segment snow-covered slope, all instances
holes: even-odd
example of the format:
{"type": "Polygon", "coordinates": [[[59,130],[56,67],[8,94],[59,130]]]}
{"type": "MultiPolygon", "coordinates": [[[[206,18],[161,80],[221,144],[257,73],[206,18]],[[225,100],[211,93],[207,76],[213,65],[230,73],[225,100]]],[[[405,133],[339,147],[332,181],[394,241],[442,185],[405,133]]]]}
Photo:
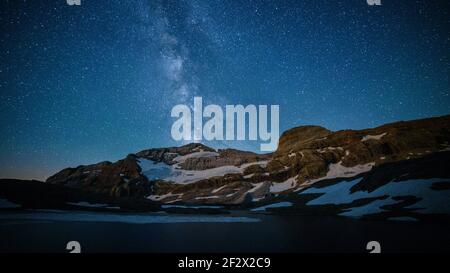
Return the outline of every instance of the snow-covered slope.
{"type": "Polygon", "coordinates": [[[306,188],[284,196],[280,195],[271,200],[267,200],[262,204],[263,210],[252,210],[257,211],[284,213],[321,214],[332,214],[340,216],[364,218],[380,218],[394,220],[415,220],[430,217],[450,215],[450,171],[448,167],[450,152],[442,152],[417,159],[380,165],[367,172],[361,173],[355,177],[347,178],[343,175],[339,178],[332,176],[326,179],[320,180],[306,188]],[[292,206],[280,206],[274,205],[285,202],[291,202],[292,206]]]}
{"type": "Polygon", "coordinates": [[[398,205],[402,203],[401,197],[416,198],[418,201],[411,205],[405,206],[406,209],[410,209],[419,213],[450,214],[450,193],[448,192],[433,189],[433,185],[444,182],[449,182],[449,179],[441,178],[421,179],[417,179],[401,181],[392,181],[372,191],[367,191],[359,190],[352,193],[351,188],[361,182],[362,178],[358,178],[350,181],[344,181],[322,188],[309,188],[299,194],[323,194],[318,197],[310,201],[305,205],[349,205],[356,201],[364,199],[374,198],[375,200],[360,206],[355,206],[344,211],[339,215],[350,216],[362,216],[386,211],[383,207],[387,205],[398,205]]]}

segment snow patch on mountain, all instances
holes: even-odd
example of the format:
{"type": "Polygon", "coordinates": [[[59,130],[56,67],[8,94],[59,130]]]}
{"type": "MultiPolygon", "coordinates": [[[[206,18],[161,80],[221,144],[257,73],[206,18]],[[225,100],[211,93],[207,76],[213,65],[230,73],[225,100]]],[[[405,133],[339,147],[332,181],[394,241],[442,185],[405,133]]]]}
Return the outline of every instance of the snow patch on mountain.
{"type": "Polygon", "coordinates": [[[322,149],[317,149],[316,151],[320,153],[324,153],[328,151],[340,150],[341,152],[343,149],[343,147],[333,147],[329,146],[331,147],[326,147],[322,149]]]}
{"type": "Polygon", "coordinates": [[[150,160],[143,158],[138,158],[137,161],[138,164],[141,169],[142,174],[148,178],[150,180],[163,179],[169,176],[172,170],[172,167],[163,162],[158,162],[151,160],[150,160]]]}
{"type": "Polygon", "coordinates": [[[261,161],[253,162],[242,164],[240,167],[240,168],[243,172],[247,167],[254,165],[258,165],[262,167],[263,168],[265,168],[267,165],[269,161],[270,160],[263,160],[261,161]]]}
{"type": "Polygon", "coordinates": [[[219,177],[223,176],[227,174],[238,173],[242,173],[241,168],[234,166],[223,166],[204,170],[182,170],[172,169],[171,175],[162,180],[170,181],[181,184],[186,184],[195,182],[213,177],[219,177]]]}
{"type": "Polygon", "coordinates": [[[220,187],[213,190],[212,191],[211,193],[216,193],[220,191],[226,187],[228,185],[224,185],[220,187]]]}
{"type": "Polygon", "coordinates": [[[260,182],[262,183],[257,183],[253,184],[252,182],[252,186],[253,186],[249,191],[248,189],[247,193],[252,193],[256,191],[261,188],[264,184],[266,182],[260,182]]]}
{"type": "MultiPolygon", "coordinates": [[[[248,167],[254,165],[259,165],[263,167],[267,165],[268,161],[262,161],[247,163],[243,164],[239,167],[231,165],[222,166],[203,170],[185,170],[181,169],[180,164],[186,160],[188,155],[184,155],[182,159],[178,158],[178,163],[171,165],[169,165],[163,162],[158,162],[142,158],[138,158],[137,161],[142,170],[142,174],[146,176],[150,180],[154,180],[159,179],[181,184],[187,184],[196,182],[213,177],[220,177],[226,175],[226,174],[241,173],[248,167]]],[[[202,156],[215,156],[216,152],[205,152],[201,151],[189,155],[202,156]]]]}
{"type": "Polygon", "coordinates": [[[437,182],[449,181],[441,178],[423,179],[418,179],[403,181],[393,181],[370,192],[364,191],[359,191],[351,193],[350,189],[362,180],[362,177],[351,181],[344,181],[326,187],[320,188],[311,187],[298,194],[315,194],[319,193],[323,195],[308,202],[307,205],[320,205],[335,204],[333,205],[348,204],[358,199],[382,197],[386,196],[389,198],[374,201],[369,204],[359,207],[352,208],[352,211],[343,213],[342,215],[350,216],[351,215],[365,215],[364,213],[370,214],[380,212],[381,206],[395,203],[392,197],[409,196],[415,196],[421,200],[412,205],[405,207],[420,213],[450,213],[450,195],[444,190],[435,190],[430,187],[437,182]]]}
{"type": "Polygon", "coordinates": [[[295,188],[297,185],[297,177],[299,176],[295,176],[288,179],[283,182],[277,183],[272,183],[272,185],[270,187],[270,192],[275,193],[283,192],[284,191],[295,188]]]}
{"type": "Polygon", "coordinates": [[[172,194],[171,192],[166,194],[160,195],[151,195],[147,196],[147,199],[149,199],[153,201],[160,201],[164,199],[172,197],[181,198],[181,196],[184,194],[172,194]]]}
{"type": "Polygon", "coordinates": [[[201,196],[194,198],[197,200],[212,199],[216,199],[221,197],[219,196],[201,196]]]}
{"type": "Polygon", "coordinates": [[[365,164],[357,165],[350,167],[343,166],[341,161],[337,163],[329,165],[329,169],[326,176],[321,177],[316,179],[312,179],[302,183],[302,186],[309,186],[319,181],[328,179],[343,178],[353,177],[358,175],[362,173],[369,172],[375,164],[374,162],[369,163],[365,164]]]}
{"type": "Polygon", "coordinates": [[[180,163],[182,163],[186,161],[187,159],[192,158],[196,158],[211,157],[215,157],[219,156],[219,153],[206,151],[201,150],[201,151],[188,154],[182,156],[178,156],[173,159],[173,161],[180,163]]]}
{"type": "Polygon", "coordinates": [[[377,135],[368,135],[364,136],[361,140],[362,142],[370,140],[379,140],[388,133],[385,133],[387,132],[377,135]]]}

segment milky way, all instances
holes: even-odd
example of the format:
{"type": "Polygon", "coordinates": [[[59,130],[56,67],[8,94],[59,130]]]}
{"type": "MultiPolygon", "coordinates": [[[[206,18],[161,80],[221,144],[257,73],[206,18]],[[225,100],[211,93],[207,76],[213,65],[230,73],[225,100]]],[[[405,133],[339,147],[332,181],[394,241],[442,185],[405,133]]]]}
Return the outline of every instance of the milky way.
{"type": "MultiPolygon", "coordinates": [[[[121,158],[127,154],[147,148],[181,145],[170,138],[170,130],[173,120],[170,116],[171,107],[179,103],[192,105],[194,96],[202,96],[205,104],[280,105],[280,131],[299,125],[316,124],[335,130],[350,128],[357,129],[376,126],[389,122],[448,114],[450,109],[449,86],[450,50],[448,1],[382,1],[382,6],[368,6],[365,0],[253,1],[166,1],[82,0],[81,6],[68,6],[64,0],[48,1],[1,1],[0,85],[1,137],[0,148],[0,177],[36,178],[43,179],[61,168],[121,158]]],[[[232,147],[257,151],[260,143],[253,141],[204,143],[215,147],[232,147]]]]}

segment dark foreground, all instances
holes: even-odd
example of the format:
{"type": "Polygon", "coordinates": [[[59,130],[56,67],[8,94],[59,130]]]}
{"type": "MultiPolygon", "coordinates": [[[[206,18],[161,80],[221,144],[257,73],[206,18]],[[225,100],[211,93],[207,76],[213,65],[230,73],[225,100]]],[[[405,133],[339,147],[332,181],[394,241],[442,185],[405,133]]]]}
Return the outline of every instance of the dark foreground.
{"type": "Polygon", "coordinates": [[[77,241],[81,244],[82,252],[292,252],[368,252],[365,245],[370,241],[379,241],[383,252],[450,252],[450,224],[446,222],[372,221],[330,216],[294,216],[258,215],[247,213],[235,213],[226,216],[214,215],[169,215],[164,213],[142,214],[110,214],[90,212],[34,211],[0,213],[0,252],[68,252],[65,245],[70,241],[77,241]]]}

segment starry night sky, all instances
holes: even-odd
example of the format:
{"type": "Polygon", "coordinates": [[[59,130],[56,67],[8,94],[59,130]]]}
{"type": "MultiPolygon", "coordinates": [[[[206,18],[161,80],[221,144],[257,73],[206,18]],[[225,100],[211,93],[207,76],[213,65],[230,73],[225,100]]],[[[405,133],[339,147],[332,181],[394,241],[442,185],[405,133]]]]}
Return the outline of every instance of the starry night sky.
{"type": "MultiPolygon", "coordinates": [[[[33,178],[42,179],[65,167],[123,158],[127,154],[148,148],[181,145],[171,139],[170,129],[174,119],[170,117],[170,108],[179,103],[193,104],[193,96],[202,96],[205,104],[280,104],[280,132],[292,127],[309,124],[321,125],[332,130],[368,128],[390,122],[449,114],[450,30],[448,1],[382,0],[382,6],[368,6],[365,0],[220,1],[82,0],[82,6],[68,6],[65,0],[5,1],[1,2],[0,79],[0,177],[33,178]]],[[[260,142],[252,141],[204,143],[217,148],[229,147],[257,151],[260,142]]]]}

